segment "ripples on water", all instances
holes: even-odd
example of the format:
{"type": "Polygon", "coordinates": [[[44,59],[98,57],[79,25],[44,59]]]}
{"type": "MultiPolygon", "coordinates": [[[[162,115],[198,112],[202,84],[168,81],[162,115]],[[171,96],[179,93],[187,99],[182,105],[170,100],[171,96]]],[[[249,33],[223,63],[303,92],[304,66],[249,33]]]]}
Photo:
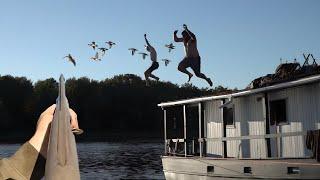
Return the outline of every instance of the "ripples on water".
{"type": "MultiPolygon", "coordinates": [[[[154,143],[136,142],[116,143],[100,142],[98,143],[79,143],[77,144],[79,160],[79,164],[81,173],[81,179],[156,179],[165,179],[162,170],[162,166],[160,157],[163,150],[163,145],[160,143],[154,143]]],[[[10,156],[21,146],[17,144],[12,144],[8,145],[4,144],[0,144],[0,157],[6,157],[10,156]]]]}

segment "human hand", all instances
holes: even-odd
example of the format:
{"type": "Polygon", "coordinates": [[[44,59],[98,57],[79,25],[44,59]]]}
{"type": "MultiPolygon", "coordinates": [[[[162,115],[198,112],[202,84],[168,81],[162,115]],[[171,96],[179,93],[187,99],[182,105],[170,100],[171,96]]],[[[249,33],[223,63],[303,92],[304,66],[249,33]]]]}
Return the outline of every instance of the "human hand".
{"type": "Polygon", "coordinates": [[[183,28],[186,30],[187,29],[187,25],[185,24],[183,24],[183,28]]]}
{"type": "Polygon", "coordinates": [[[71,124],[72,132],[78,135],[83,133],[83,130],[79,128],[77,117],[77,114],[73,111],[75,110],[69,109],[70,114],[71,118],[71,124]]]}
{"type": "Polygon", "coordinates": [[[144,35],[145,39],[147,36],[145,33],[144,35]]]}
{"type": "Polygon", "coordinates": [[[53,116],[56,106],[56,104],[54,104],[49,107],[43,112],[41,114],[37,122],[37,125],[35,135],[41,135],[46,133],[49,126],[53,118],[53,116]]]}
{"type": "Polygon", "coordinates": [[[177,34],[178,30],[176,30],[175,29],[174,34],[177,34]]]}
{"type": "MultiPolygon", "coordinates": [[[[42,145],[48,141],[48,137],[46,136],[48,131],[48,128],[53,119],[53,116],[56,106],[54,103],[53,105],[46,109],[40,116],[38,120],[37,125],[36,131],[34,135],[29,141],[30,144],[39,152],[45,157],[46,157],[46,146],[42,151],[42,145]]],[[[72,130],[78,130],[78,134],[83,132],[83,131],[79,129],[76,113],[71,109],[69,109],[71,120],[71,126],[72,130]]]]}

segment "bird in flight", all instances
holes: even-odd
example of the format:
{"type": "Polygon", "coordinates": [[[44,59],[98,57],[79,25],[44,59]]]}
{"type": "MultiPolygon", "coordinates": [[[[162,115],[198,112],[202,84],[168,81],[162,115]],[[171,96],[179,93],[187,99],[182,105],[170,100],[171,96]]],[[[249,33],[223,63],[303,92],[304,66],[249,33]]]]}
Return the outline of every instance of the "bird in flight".
{"type": "Polygon", "coordinates": [[[106,41],[108,42],[104,42],[109,45],[109,49],[111,49],[113,45],[115,45],[117,44],[111,41],[106,41]]]}
{"type": "Polygon", "coordinates": [[[170,62],[172,61],[168,59],[163,59],[161,60],[165,62],[165,65],[166,67],[169,63],[170,62]]]}
{"type": "Polygon", "coordinates": [[[101,61],[100,56],[99,58],[99,54],[100,53],[96,52],[95,56],[94,56],[89,59],[96,61],[101,61]]]}
{"type": "Polygon", "coordinates": [[[97,49],[98,45],[94,42],[96,41],[93,41],[89,44],[87,45],[91,47],[95,50],[96,47],[97,49]]]}
{"type": "Polygon", "coordinates": [[[98,48],[101,52],[102,54],[100,55],[104,56],[106,51],[109,49],[105,48],[98,48]]]}
{"type": "Polygon", "coordinates": [[[174,47],[173,43],[169,43],[171,44],[166,44],[165,47],[167,47],[169,52],[171,52],[171,50],[175,49],[175,45],[174,47]]]}
{"type": "Polygon", "coordinates": [[[74,58],[73,58],[71,54],[69,54],[63,58],[67,58],[69,62],[70,60],[71,64],[72,62],[74,66],[76,66],[76,62],[74,58]]]}
{"type": "Polygon", "coordinates": [[[149,55],[146,53],[141,52],[138,54],[141,54],[143,59],[143,61],[146,57],[147,56],[149,55]]]}
{"type": "Polygon", "coordinates": [[[134,55],[136,51],[139,51],[135,48],[130,48],[127,50],[131,51],[132,57],[134,55]]]}

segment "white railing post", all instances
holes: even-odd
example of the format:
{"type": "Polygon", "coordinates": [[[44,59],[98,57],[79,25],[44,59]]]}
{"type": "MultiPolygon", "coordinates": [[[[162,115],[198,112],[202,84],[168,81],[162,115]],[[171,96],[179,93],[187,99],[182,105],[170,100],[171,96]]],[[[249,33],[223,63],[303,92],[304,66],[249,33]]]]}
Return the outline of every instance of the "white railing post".
{"type": "Polygon", "coordinates": [[[186,132],[187,134],[186,130],[187,126],[186,128],[186,107],[187,106],[183,105],[183,111],[184,125],[184,148],[185,158],[187,155],[187,135],[186,132]]]}
{"type": "Polygon", "coordinates": [[[164,144],[165,151],[165,155],[167,155],[167,138],[166,123],[166,110],[162,110],[164,111],[164,138],[165,146],[164,144]]]}
{"type": "Polygon", "coordinates": [[[200,157],[202,157],[202,138],[201,140],[202,136],[201,133],[202,135],[201,127],[202,126],[201,119],[202,119],[201,114],[201,101],[198,105],[199,117],[199,141],[200,139],[199,143],[199,147],[200,157]]]}

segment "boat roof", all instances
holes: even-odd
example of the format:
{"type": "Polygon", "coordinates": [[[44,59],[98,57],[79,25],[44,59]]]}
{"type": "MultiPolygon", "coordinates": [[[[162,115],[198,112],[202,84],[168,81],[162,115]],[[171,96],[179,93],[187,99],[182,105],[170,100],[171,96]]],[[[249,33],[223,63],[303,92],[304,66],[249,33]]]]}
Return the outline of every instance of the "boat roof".
{"type": "Polygon", "coordinates": [[[248,96],[249,95],[254,94],[271,91],[293,87],[299,86],[316,82],[320,81],[320,75],[313,75],[315,76],[311,76],[292,81],[277,84],[260,88],[247,90],[243,90],[239,92],[224,95],[210,96],[202,97],[187,99],[180,100],[167,102],[163,102],[157,105],[160,107],[165,107],[178,105],[189,104],[197,103],[201,102],[206,101],[221,99],[229,99],[232,97],[248,96]]]}

